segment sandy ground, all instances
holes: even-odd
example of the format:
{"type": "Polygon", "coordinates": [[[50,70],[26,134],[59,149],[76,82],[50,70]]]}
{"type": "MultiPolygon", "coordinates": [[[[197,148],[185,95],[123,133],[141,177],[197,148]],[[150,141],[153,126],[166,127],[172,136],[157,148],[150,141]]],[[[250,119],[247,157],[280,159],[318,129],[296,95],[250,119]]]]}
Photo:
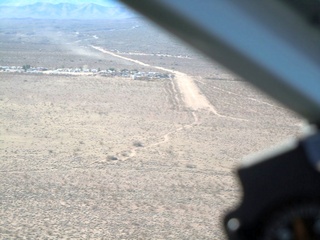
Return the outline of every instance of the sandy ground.
{"type": "Polygon", "coordinates": [[[191,76],[182,72],[153,65],[109,51],[97,46],[92,46],[104,54],[140,65],[173,73],[176,77],[170,80],[142,81],[96,76],[55,76],[0,73],[0,157],[2,161],[0,167],[0,231],[2,239],[57,239],[61,238],[80,239],[224,239],[220,221],[225,211],[237,202],[240,194],[233,170],[244,156],[276,144],[289,137],[299,135],[301,120],[243,82],[230,79],[203,79],[198,76],[191,76]]]}

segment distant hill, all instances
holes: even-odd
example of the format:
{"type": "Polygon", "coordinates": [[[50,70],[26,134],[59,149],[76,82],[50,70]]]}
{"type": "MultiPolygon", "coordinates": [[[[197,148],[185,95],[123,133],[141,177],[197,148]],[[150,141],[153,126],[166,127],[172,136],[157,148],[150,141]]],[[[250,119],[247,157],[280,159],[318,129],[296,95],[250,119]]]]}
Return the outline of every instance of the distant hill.
{"type": "Polygon", "coordinates": [[[0,18],[27,18],[50,19],[118,19],[129,18],[135,16],[134,13],[125,7],[120,5],[112,6],[104,6],[96,4],[91,3],[87,4],[79,4],[61,3],[57,4],[47,3],[37,3],[28,5],[20,6],[0,6],[0,18]]]}

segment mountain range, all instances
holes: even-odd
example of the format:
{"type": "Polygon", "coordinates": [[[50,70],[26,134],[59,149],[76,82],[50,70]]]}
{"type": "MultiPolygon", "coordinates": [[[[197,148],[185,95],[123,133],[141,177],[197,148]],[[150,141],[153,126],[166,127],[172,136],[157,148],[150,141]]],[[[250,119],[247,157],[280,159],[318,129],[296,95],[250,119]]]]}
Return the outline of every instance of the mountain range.
{"type": "Polygon", "coordinates": [[[118,5],[105,6],[92,3],[72,4],[74,3],[61,3],[55,4],[51,3],[39,2],[33,4],[16,6],[12,6],[0,5],[0,18],[24,18],[47,19],[120,19],[134,17],[135,15],[134,13],[124,6],[117,4],[118,5]]]}

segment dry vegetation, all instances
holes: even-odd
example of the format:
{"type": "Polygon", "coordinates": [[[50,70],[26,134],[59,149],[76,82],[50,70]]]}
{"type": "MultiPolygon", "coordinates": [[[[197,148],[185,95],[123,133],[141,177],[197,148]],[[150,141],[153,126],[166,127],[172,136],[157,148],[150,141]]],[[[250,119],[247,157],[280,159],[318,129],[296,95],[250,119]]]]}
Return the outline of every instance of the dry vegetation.
{"type": "Polygon", "coordinates": [[[176,69],[192,76],[201,90],[222,117],[205,110],[194,111],[187,108],[175,82],[169,80],[143,81],[95,76],[59,76],[0,73],[0,234],[3,239],[56,239],[60,238],[81,239],[223,239],[220,220],[227,208],[235,204],[240,194],[233,169],[244,156],[276,144],[290,136],[298,136],[301,121],[289,112],[216,65],[211,66],[196,54],[161,34],[141,21],[115,24],[111,22],[78,23],[71,21],[67,24],[36,22],[30,21],[27,29],[17,23],[7,22],[0,27],[0,65],[40,64],[49,67],[88,65],[92,67],[143,68],[139,65],[100,52],[90,48],[90,44],[125,53],[137,51],[147,53],[180,54],[189,55],[192,59],[165,58],[154,55],[130,57],[153,65],[176,69]],[[35,29],[40,26],[47,30],[38,33],[35,29]],[[61,38],[51,38],[49,34],[60,34],[61,38]],[[148,36],[158,36],[153,43],[148,36]],[[141,43],[142,34],[146,37],[141,43]],[[25,31],[34,33],[28,35],[25,31]],[[42,43],[44,37],[47,41],[42,43]]]}

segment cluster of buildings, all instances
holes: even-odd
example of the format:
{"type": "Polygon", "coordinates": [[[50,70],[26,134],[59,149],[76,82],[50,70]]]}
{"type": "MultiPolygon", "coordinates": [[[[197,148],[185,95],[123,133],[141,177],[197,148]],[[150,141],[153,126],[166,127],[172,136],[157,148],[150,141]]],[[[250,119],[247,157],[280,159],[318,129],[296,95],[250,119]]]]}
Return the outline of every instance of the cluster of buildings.
{"type": "Polygon", "coordinates": [[[106,70],[101,70],[100,68],[96,69],[95,68],[91,69],[87,68],[64,68],[50,69],[43,67],[33,67],[29,65],[22,66],[0,66],[0,72],[17,73],[22,73],[45,74],[64,74],[75,75],[79,74],[90,75],[99,75],[109,77],[119,77],[130,78],[134,80],[142,80],[165,79],[170,79],[174,77],[172,74],[156,72],[143,72],[136,70],[129,70],[127,69],[117,70],[113,68],[110,68],[106,70]]]}
{"type": "Polygon", "coordinates": [[[24,65],[26,66],[0,66],[0,72],[4,72],[19,73],[23,73],[27,71],[30,72],[40,72],[48,70],[47,68],[39,67],[31,67],[28,65],[24,65]]]}

